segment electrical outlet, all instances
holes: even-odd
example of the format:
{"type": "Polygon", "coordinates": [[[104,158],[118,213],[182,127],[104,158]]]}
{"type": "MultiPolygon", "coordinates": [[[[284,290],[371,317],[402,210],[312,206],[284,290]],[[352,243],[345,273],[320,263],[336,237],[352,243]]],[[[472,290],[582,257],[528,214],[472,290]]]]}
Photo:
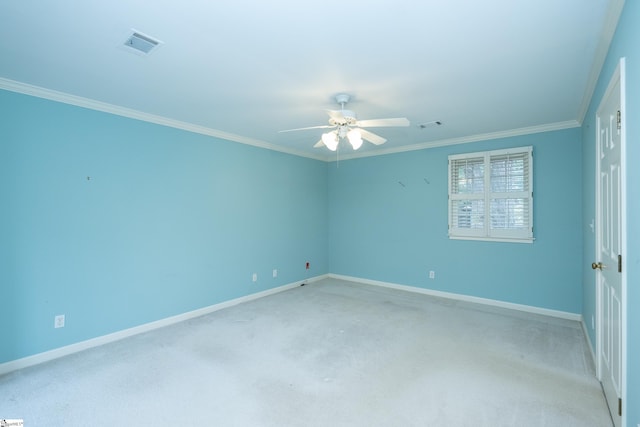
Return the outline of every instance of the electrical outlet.
{"type": "Polygon", "coordinates": [[[276,278],[278,274],[278,270],[277,269],[273,269],[272,275],[274,279],[275,278],[276,278]]]}
{"type": "Polygon", "coordinates": [[[429,271],[429,278],[431,279],[435,279],[435,271],[429,271]]]}
{"type": "Polygon", "coordinates": [[[257,282],[258,278],[257,280],[257,273],[253,273],[252,277],[252,281],[255,282],[257,282]]]}
{"type": "Polygon", "coordinates": [[[307,270],[310,269],[310,262],[307,261],[306,264],[306,268],[307,270]]]}
{"type": "Polygon", "coordinates": [[[54,328],[61,328],[65,326],[65,315],[56,315],[54,319],[54,328]]]}

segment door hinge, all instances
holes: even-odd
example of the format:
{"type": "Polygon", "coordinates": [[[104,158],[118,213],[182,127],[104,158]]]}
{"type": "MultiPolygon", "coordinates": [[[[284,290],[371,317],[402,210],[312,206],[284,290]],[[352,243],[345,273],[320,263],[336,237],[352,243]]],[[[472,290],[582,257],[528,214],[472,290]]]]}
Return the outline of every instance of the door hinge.
{"type": "Polygon", "coordinates": [[[618,255],[618,272],[621,273],[622,273],[622,255],[618,255]]]}
{"type": "Polygon", "coordinates": [[[622,416],[622,400],[620,397],[618,400],[618,415],[621,416],[622,416]]]}
{"type": "Polygon", "coordinates": [[[619,110],[617,110],[617,130],[620,130],[621,128],[621,111],[619,110]]]}

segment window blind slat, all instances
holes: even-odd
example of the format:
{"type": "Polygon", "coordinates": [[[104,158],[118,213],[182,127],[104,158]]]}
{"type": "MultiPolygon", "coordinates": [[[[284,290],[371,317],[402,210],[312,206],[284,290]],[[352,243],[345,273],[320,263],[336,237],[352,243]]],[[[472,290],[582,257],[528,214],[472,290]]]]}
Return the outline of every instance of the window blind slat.
{"type": "Polygon", "coordinates": [[[451,200],[451,223],[453,227],[457,228],[480,229],[484,229],[484,219],[485,215],[484,200],[462,199],[464,200],[451,200]]]}
{"type": "Polygon", "coordinates": [[[456,194],[477,193],[484,193],[484,158],[472,158],[470,159],[454,160],[451,164],[451,177],[452,192],[456,194]]]}

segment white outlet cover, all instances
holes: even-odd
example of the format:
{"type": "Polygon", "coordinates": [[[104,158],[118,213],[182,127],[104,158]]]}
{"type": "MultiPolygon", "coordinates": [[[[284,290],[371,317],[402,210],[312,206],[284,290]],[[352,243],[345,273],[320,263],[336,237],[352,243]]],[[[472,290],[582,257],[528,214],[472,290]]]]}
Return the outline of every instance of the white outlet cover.
{"type": "Polygon", "coordinates": [[[257,273],[253,273],[252,277],[252,281],[255,282],[257,282],[257,273]]]}
{"type": "Polygon", "coordinates": [[[435,271],[430,271],[429,273],[429,277],[430,279],[434,279],[435,277],[435,271]]]}
{"type": "Polygon", "coordinates": [[[278,270],[277,269],[273,269],[273,278],[276,278],[278,274],[278,270]]]}
{"type": "Polygon", "coordinates": [[[56,315],[54,319],[54,328],[61,328],[65,326],[65,315],[56,315]]]}

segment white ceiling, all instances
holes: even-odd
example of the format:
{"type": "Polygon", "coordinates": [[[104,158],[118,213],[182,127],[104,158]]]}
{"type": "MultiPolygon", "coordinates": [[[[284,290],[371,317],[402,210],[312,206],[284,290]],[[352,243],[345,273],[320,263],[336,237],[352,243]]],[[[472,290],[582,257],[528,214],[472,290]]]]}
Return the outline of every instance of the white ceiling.
{"type": "MultiPolygon", "coordinates": [[[[408,117],[411,127],[374,129],[389,141],[378,148],[366,142],[357,154],[368,155],[498,136],[580,125],[624,0],[373,0],[365,1],[309,0],[159,1],[137,0],[3,0],[0,7],[0,87],[65,100],[78,103],[79,97],[98,102],[86,106],[131,115],[249,143],[316,158],[331,159],[337,155],[324,148],[313,148],[323,130],[278,134],[278,130],[328,124],[325,109],[339,109],[333,98],[342,91],[353,96],[348,106],[362,119],[408,117]],[[133,28],[164,43],[148,56],[135,55],[122,46],[133,28]],[[440,119],[444,125],[420,129],[418,125],[440,119]]],[[[345,143],[340,150],[343,158],[355,154],[345,143]]]]}

